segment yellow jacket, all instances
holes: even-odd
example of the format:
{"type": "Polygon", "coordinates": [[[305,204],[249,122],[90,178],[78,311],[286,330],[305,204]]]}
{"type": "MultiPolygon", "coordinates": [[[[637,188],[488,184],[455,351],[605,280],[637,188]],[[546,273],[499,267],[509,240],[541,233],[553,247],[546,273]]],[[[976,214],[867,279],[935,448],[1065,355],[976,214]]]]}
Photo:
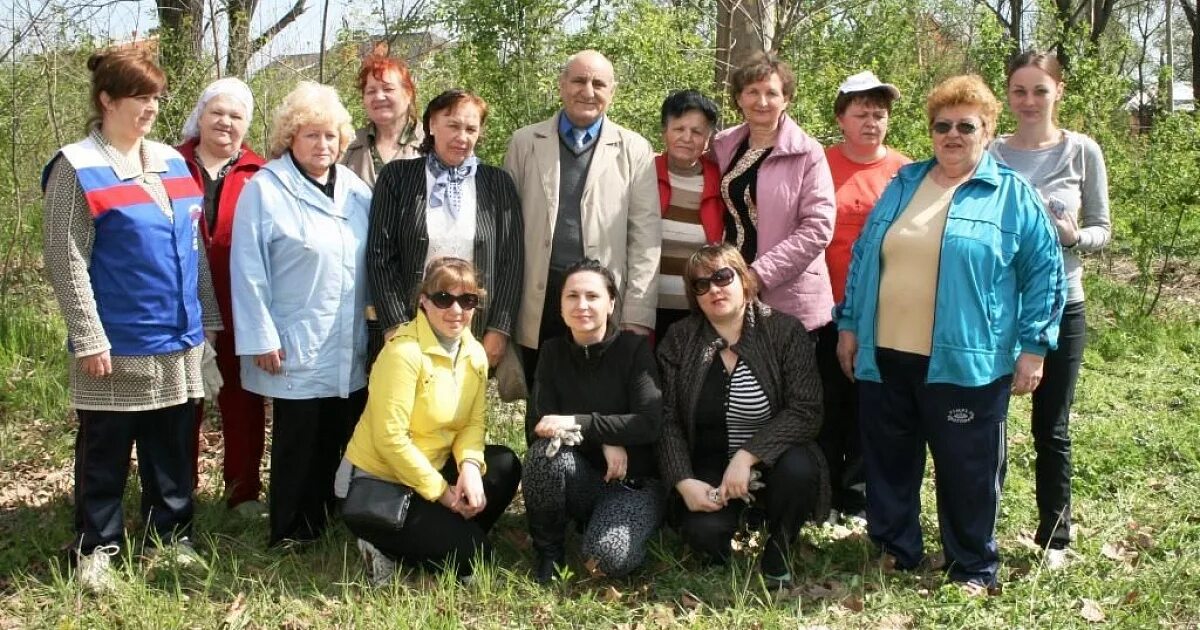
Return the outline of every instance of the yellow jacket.
{"type": "Polygon", "coordinates": [[[459,464],[469,459],[484,466],[485,410],[487,359],[483,346],[467,330],[462,333],[458,363],[442,348],[423,311],[419,310],[416,318],[402,325],[381,351],[371,371],[367,406],[347,447],[346,456],[352,464],[375,476],[411,487],[426,500],[436,501],[449,486],[440,473],[451,454],[459,464]]]}

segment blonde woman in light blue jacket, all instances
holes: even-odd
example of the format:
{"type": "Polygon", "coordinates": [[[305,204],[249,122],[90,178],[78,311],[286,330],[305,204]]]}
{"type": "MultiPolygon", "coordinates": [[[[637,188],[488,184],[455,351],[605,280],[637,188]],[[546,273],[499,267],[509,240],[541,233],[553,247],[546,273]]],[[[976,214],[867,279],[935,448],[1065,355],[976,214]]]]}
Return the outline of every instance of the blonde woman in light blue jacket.
{"type": "Polygon", "coordinates": [[[353,172],[337,163],[352,136],[351,118],[332,88],[304,81],[285,98],[275,113],[269,147],[271,159],[247,184],[238,202],[231,249],[231,283],[236,344],[245,389],[274,399],[270,494],[270,545],[289,546],[311,542],[322,534],[333,499],[333,478],[346,444],[366,400],[365,251],[371,191],[353,172]]]}

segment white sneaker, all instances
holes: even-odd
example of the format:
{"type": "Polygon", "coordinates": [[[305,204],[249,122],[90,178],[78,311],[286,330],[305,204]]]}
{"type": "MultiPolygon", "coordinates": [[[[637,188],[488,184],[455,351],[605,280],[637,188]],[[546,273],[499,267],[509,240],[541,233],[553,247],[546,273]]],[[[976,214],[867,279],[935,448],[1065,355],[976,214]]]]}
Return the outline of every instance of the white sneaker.
{"type": "Polygon", "coordinates": [[[257,500],[249,500],[238,504],[231,509],[240,518],[251,520],[256,520],[268,517],[268,510],[265,504],[257,500]]]}
{"type": "Polygon", "coordinates": [[[369,542],[360,538],[357,544],[365,565],[367,577],[372,586],[380,586],[390,581],[397,569],[397,562],[391,559],[369,542]]]}
{"type": "Polygon", "coordinates": [[[112,557],[118,554],[120,550],[118,546],[113,544],[96,547],[91,554],[79,558],[76,569],[76,576],[83,589],[94,594],[105,594],[115,590],[117,577],[116,569],[112,565],[112,557]]]}
{"type": "Polygon", "coordinates": [[[1043,562],[1046,569],[1052,571],[1062,570],[1068,567],[1071,562],[1071,557],[1070,552],[1066,549],[1060,549],[1050,548],[1045,551],[1043,558],[1043,562]]]}

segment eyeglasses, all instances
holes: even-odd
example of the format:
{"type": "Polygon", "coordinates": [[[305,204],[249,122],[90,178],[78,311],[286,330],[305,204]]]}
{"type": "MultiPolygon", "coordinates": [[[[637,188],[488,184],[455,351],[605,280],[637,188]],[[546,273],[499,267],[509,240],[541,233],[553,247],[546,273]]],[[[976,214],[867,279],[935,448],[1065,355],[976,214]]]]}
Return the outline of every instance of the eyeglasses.
{"type": "Polygon", "coordinates": [[[932,131],[938,134],[946,134],[950,132],[952,128],[957,130],[962,135],[968,136],[974,134],[979,130],[980,126],[968,121],[960,121],[956,123],[952,123],[948,121],[937,121],[932,124],[932,131]]]}
{"type": "Polygon", "coordinates": [[[735,271],[729,267],[723,267],[713,272],[710,276],[694,278],[691,282],[691,289],[695,295],[700,296],[708,293],[713,285],[720,287],[724,287],[730,285],[736,277],[735,271]]]}
{"type": "Polygon", "coordinates": [[[464,311],[475,309],[479,304],[479,295],[475,293],[465,293],[457,296],[444,291],[440,291],[428,296],[430,301],[439,309],[449,309],[456,301],[464,311]]]}

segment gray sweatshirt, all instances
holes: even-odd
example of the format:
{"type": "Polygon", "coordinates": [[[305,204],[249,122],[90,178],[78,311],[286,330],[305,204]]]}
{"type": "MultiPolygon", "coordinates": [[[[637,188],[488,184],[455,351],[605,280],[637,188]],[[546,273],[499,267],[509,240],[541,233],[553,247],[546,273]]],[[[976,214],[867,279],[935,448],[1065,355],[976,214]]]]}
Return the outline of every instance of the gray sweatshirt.
{"type": "Polygon", "coordinates": [[[1056,197],[1064,204],[1066,212],[1074,218],[1079,228],[1079,240],[1075,247],[1062,249],[1068,284],[1067,303],[1083,301],[1082,264],[1079,254],[1101,250],[1108,244],[1111,234],[1107,173],[1102,151],[1096,142],[1084,134],[1063,130],[1063,141],[1059,144],[1045,149],[1027,150],[1016,149],[1007,145],[1008,135],[995,138],[989,149],[994,156],[1028,178],[1039,192],[1044,202],[1056,197]]]}

